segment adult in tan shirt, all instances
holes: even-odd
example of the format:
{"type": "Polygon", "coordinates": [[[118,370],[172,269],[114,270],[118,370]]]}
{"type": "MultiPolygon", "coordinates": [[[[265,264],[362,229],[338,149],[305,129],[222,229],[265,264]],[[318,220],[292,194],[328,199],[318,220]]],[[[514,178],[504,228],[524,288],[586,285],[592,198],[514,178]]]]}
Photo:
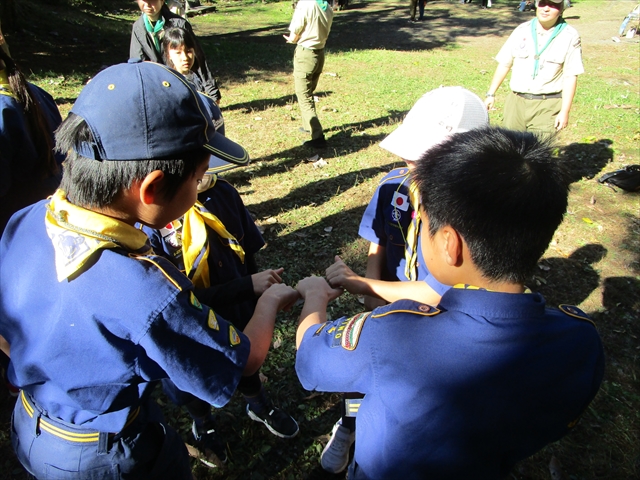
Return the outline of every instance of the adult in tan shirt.
{"type": "Polygon", "coordinates": [[[577,76],[584,72],[582,61],[580,36],[577,31],[566,23],[562,17],[564,6],[564,0],[536,0],[536,18],[517,27],[511,35],[496,57],[499,64],[487,93],[485,103],[488,109],[493,108],[496,92],[511,69],[510,87],[512,91],[505,100],[504,125],[508,129],[537,131],[547,133],[561,130],[567,126],[570,112],[577,85],[577,76]]]}
{"type": "Polygon", "coordinates": [[[307,146],[317,148],[326,147],[326,142],[321,125],[317,116],[313,95],[323,69],[325,57],[324,50],[333,20],[333,12],[330,4],[325,0],[298,0],[289,28],[290,34],[282,36],[290,43],[297,44],[294,55],[294,79],[296,95],[301,112],[303,124],[302,129],[311,133],[311,140],[303,143],[307,146]]]}

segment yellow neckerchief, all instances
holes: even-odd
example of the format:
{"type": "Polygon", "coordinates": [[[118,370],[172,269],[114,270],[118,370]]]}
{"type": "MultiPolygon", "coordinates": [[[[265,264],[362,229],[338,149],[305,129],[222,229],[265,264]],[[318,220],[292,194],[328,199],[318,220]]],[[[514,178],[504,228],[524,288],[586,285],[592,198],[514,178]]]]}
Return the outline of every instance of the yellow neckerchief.
{"type": "MultiPolygon", "coordinates": [[[[496,291],[488,289],[481,287],[479,287],[467,284],[457,284],[452,287],[458,289],[478,290],[482,290],[491,292],[495,292],[496,291]]],[[[524,294],[529,294],[533,293],[528,287],[524,286],[524,294]]]]}
{"type": "Polygon", "coordinates": [[[405,241],[406,246],[405,251],[405,276],[411,281],[417,281],[417,269],[418,247],[419,249],[418,241],[420,222],[419,208],[420,202],[420,198],[417,185],[411,181],[409,187],[409,198],[411,206],[413,209],[413,216],[407,230],[405,241]]]}
{"type": "Polygon", "coordinates": [[[117,248],[123,248],[133,253],[142,255],[152,253],[147,237],[143,232],[128,224],[108,216],[75,205],[66,200],[66,194],[59,188],[52,196],[48,205],[45,220],[46,229],[54,247],[56,268],[58,281],[63,281],[78,272],[88,261],[93,254],[102,249],[117,248]]]}
{"type": "MultiPolygon", "coordinates": [[[[199,201],[184,214],[182,236],[182,249],[185,271],[196,287],[205,288],[210,286],[209,268],[207,260],[210,249],[206,229],[207,225],[213,229],[218,235],[228,241],[228,245],[244,264],[245,253],[238,241],[226,228],[222,222],[214,215],[206,210],[199,201]]],[[[217,181],[214,177],[209,188],[213,187],[217,181]]]]}
{"type": "Polygon", "coordinates": [[[8,80],[8,76],[5,69],[0,69],[0,94],[8,96],[17,99],[11,88],[8,80]]]}

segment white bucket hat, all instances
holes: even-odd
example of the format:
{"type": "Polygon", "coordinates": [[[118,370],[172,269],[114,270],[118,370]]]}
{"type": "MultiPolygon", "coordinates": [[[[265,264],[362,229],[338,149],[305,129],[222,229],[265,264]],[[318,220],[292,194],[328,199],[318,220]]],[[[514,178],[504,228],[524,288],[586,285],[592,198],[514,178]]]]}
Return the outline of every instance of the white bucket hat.
{"type": "Polygon", "coordinates": [[[484,103],[478,96],[463,87],[442,87],[429,91],[419,99],[411,109],[400,126],[380,143],[381,147],[407,161],[416,161],[431,148],[447,139],[452,134],[464,132],[489,124],[488,112],[484,103]]]}

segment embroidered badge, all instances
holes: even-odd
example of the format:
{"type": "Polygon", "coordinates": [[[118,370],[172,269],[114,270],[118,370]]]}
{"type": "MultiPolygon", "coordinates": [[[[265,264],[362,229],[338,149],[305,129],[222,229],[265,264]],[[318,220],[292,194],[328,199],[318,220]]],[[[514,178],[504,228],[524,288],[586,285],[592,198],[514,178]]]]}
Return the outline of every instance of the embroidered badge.
{"type": "Polygon", "coordinates": [[[394,208],[391,213],[391,215],[392,221],[396,222],[396,223],[400,221],[401,217],[401,214],[399,210],[400,209],[394,208]]]}
{"type": "Polygon", "coordinates": [[[182,246],[182,224],[180,220],[176,220],[163,227],[165,228],[160,229],[160,233],[164,241],[173,247],[177,248],[182,246]]]}
{"type": "Polygon", "coordinates": [[[229,338],[231,346],[235,346],[240,345],[241,341],[240,337],[235,329],[232,325],[229,325],[229,338]]]}
{"type": "Polygon", "coordinates": [[[360,335],[366,319],[369,317],[370,312],[366,312],[357,315],[348,320],[343,333],[342,338],[341,345],[344,349],[352,351],[356,349],[360,335]]]}
{"type": "Polygon", "coordinates": [[[191,305],[199,310],[201,310],[203,309],[202,305],[193,293],[194,292],[190,292],[190,301],[191,305]]]}
{"type": "Polygon", "coordinates": [[[402,211],[407,211],[409,207],[410,203],[407,195],[405,195],[396,191],[393,196],[391,203],[391,205],[402,211]]]}
{"type": "Polygon", "coordinates": [[[207,323],[209,328],[213,330],[219,331],[219,324],[215,313],[213,310],[209,310],[208,320],[207,323]]]}
{"type": "Polygon", "coordinates": [[[346,319],[337,327],[332,327],[331,332],[334,334],[332,343],[331,348],[341,346],[343,336],[346,326],[350,319],[346,319]]]}

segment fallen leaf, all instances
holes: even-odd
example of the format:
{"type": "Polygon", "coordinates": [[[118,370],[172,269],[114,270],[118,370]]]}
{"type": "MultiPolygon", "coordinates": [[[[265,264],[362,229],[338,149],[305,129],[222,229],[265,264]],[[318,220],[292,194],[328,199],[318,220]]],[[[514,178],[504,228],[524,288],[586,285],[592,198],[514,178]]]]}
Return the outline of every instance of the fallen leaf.
{"type": "Polygon", "coordinates": [[[321,168],[329,164],[321,158],[319,160],[313,163],[314,168],[321,168]]]}
{"type": "Polygon", "coordinates": [[[583,217],[582,220],[586,223],[592,225],[594,222],[590,219],[586,217],[583,217]]]}

